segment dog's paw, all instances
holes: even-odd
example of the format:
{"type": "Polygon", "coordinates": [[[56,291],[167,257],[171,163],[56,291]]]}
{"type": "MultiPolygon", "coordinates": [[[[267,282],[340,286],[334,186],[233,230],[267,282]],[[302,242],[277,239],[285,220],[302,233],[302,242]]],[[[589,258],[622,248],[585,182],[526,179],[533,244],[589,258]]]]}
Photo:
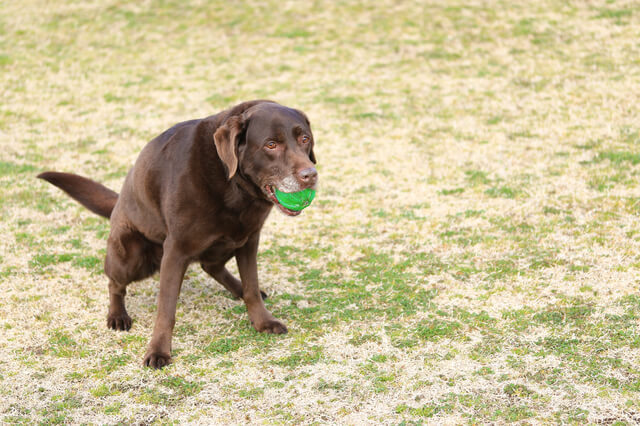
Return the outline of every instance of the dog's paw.
{"type": "Polygon", "coordinates": [[[167,365],[171,363],[171,357],[169,354],[158,352],[152,351],[148,351],[144,358],[143,362],[143,366],[152,368],[156,369],[160,369],[167,365]]]}
{"type": "Polygon", "coordinates": [[[123,313],[113,314],[109,314],[107,320],[107,327],[114,330],[129,331],[132,325],[132,320],[130,316],[125,312],[123,313]]]}
{"type": "Polygon", "coordinates": [[[283,323],[279,321],[274,319],[275,320],[271,320],[265,321],[258,325],[254,324],[254,326],[257,331],[272,334],[286,334],[288,331],[287,327],[283,323]]]}

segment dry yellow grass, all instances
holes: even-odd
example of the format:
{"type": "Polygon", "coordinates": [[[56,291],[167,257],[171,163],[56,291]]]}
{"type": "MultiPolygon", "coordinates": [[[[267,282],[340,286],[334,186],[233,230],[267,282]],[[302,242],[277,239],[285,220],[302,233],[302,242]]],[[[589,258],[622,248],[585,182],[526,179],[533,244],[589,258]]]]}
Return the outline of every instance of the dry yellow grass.
{"type": "Polygon", "coordinates": [[[121,1],[51,2],[29,0],[0,3],[0,233],[0,417],[5,423],[288,423],[394,424],[439,423],[640,423],[639,248],[640,98],[640,9],[635,1],[449,2],[290,2],[121,1]],[[105,327],[107,288],[100,269],[109,225],[34,177],[41,170],[66,170],[92,177],[117,190],[144,143],[176,122],[209,115],[236,103],[263,97],[304,110],[310,116],[317,143],[321,187],[314,205],[295,221],[274,213],[263,232],[259,266],[270,309],[290,327],[285,337],[263,336],[251,330],[244,308],[196,268],[190,268],[179,302],[173,364],[160,372],[143,369],[141,361],[154,317],[157,278],[132,285],[127,305],[135,323],[130,333],[114,333],[105,327]]]}

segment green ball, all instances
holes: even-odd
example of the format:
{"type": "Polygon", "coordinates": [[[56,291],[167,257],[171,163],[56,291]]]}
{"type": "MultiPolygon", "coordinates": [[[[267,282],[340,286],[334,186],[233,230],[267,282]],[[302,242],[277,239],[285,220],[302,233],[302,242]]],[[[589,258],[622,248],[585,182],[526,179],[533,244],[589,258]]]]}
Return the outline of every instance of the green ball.
{"type": "Polygon", "coordinates": [[[274,192],[277,199],[279,203],[287,209],[295,211],[299,211],[309,206],[314,198],[316,191],[313,189],[308,188],[298,192],[288,193],[282,192],[275,188],[274,187],[274,192]]]}

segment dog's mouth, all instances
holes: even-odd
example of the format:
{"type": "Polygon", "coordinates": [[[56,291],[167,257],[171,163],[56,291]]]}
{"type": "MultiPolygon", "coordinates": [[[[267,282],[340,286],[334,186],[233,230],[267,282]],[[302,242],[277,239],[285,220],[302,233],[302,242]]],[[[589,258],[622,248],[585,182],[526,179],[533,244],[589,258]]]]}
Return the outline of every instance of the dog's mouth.
{"type": "Polygon", "coordinates": [[[269,198],[280,210],[280,211],[289,216],[296,216],[300,214],[303,210],[295,211],[287,208],[282,205],[278,200],[275,194],[274,187],[271,185],[266,185],[265,190],[269,198]]]}

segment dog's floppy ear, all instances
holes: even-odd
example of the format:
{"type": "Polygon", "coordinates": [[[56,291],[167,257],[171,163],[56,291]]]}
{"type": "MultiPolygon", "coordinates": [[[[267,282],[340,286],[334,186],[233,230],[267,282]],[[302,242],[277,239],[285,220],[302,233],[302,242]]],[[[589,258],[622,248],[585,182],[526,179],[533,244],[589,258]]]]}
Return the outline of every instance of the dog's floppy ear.
{"type": "Polygon", "coordinates": [[[237,148],[239,143],[238,138],[244,128],[244,117],[241,115],[236,115],[228,118],[216,131],[213,138],[218,155],[226,169],[228,179],[231,179],[236,173],[238,165],[238,161],[237,148]]]}
{"type": "MultiPolygon", "coordinates": [[[[307,116],[303,111],[296,109],[294,110],[297,112],[303,117],[310,129],[310,122],[307,116]]],[[[316,159],[312,146],[310,153],[309,152],[309,157],[312,163],[315,164],[316,164],[316,159]]]]}
{"type": "Polygon", "coordinates": [[[316,164],[316,159],[312,146],[310,153],[309,152],[309,157],[312,163],[315,164],[316,164]]]}

